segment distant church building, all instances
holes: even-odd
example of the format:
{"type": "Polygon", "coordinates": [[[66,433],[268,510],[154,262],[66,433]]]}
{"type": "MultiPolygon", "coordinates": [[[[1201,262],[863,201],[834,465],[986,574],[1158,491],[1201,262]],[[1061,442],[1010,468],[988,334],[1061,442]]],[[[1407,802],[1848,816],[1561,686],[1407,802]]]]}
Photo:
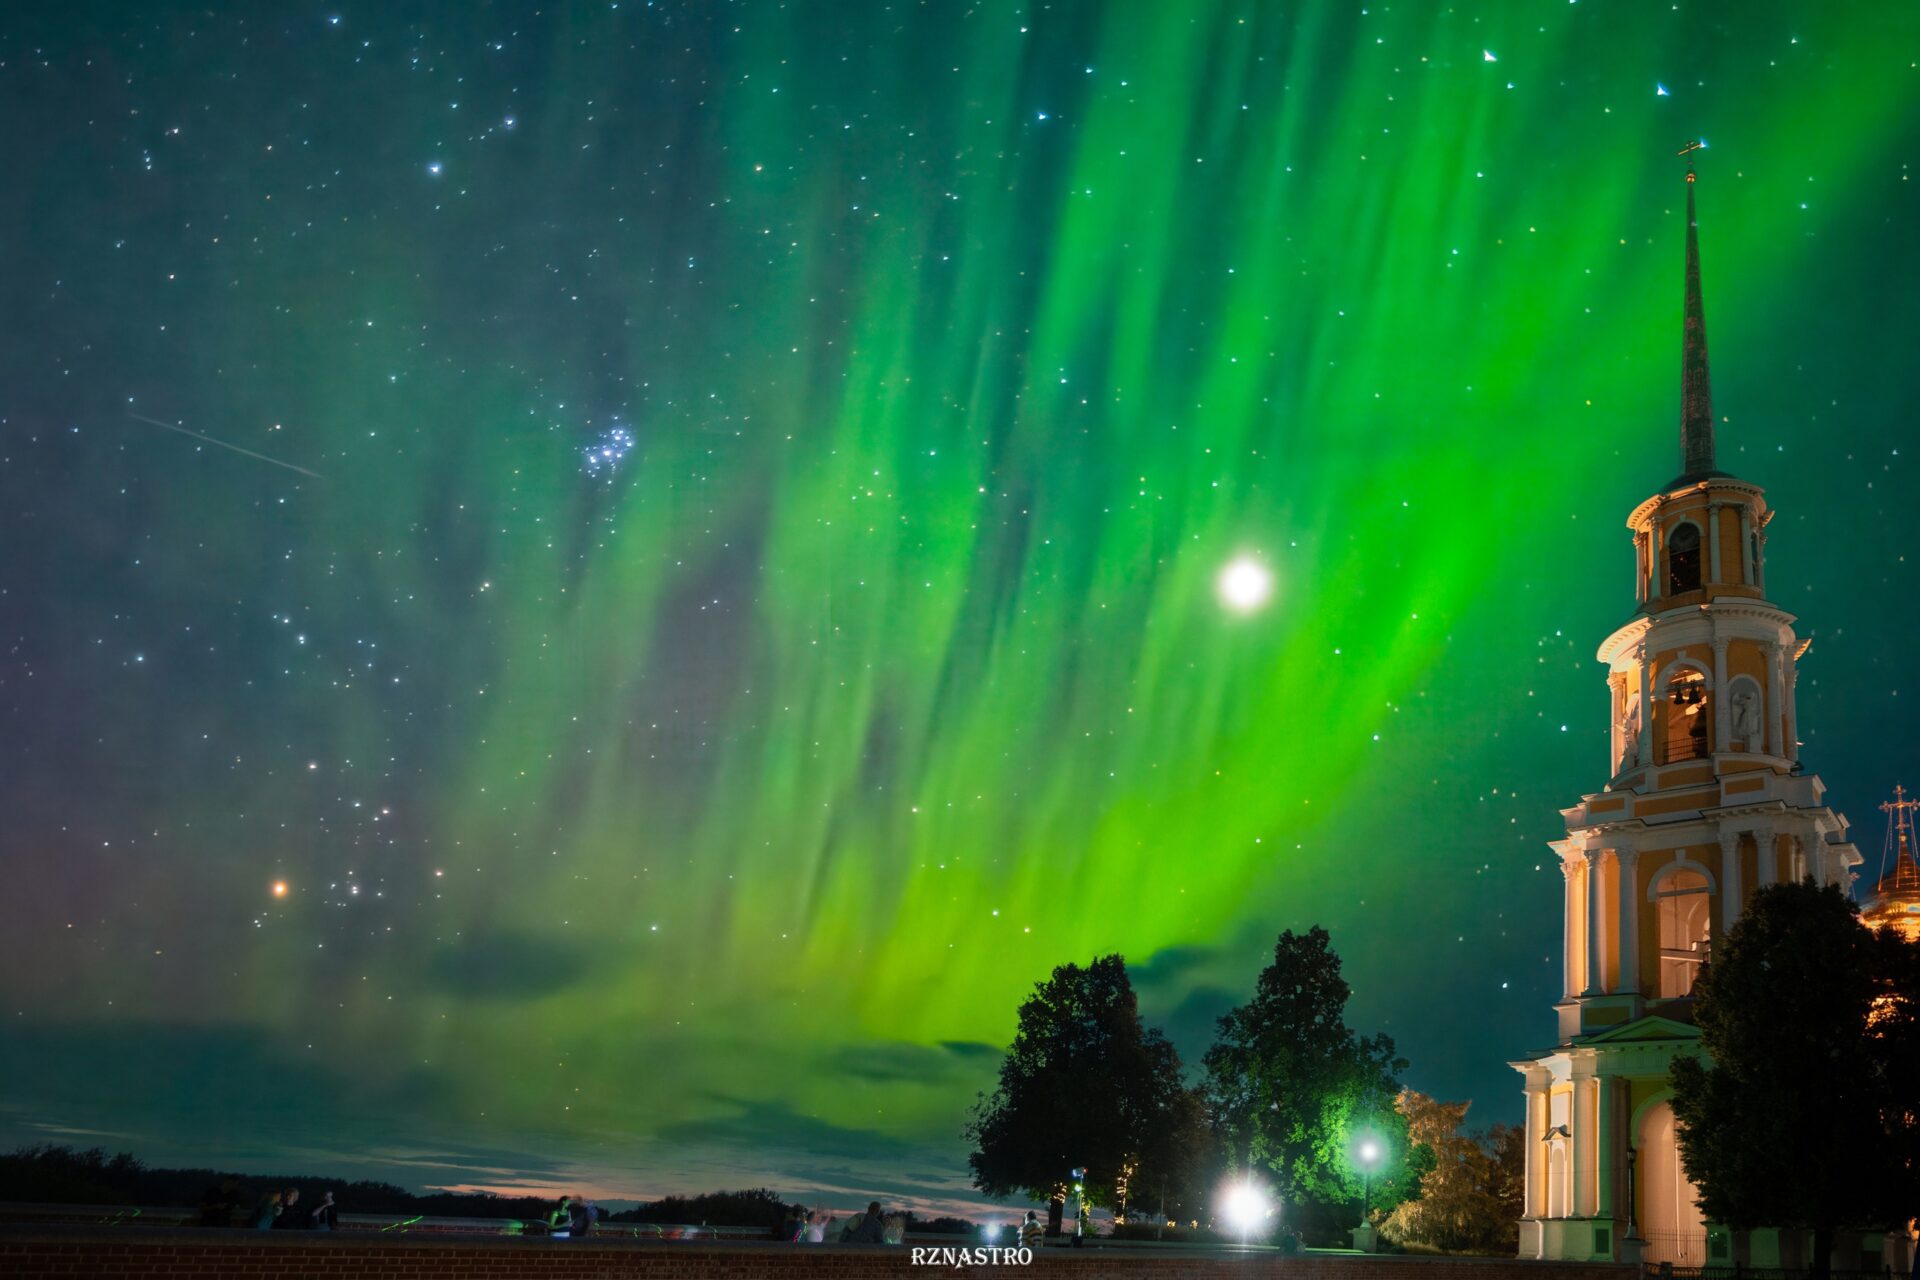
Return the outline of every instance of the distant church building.
{"type": "Polygon", "coordinates": [[[1894,800],[1879,807],[1889,815],[1886,843],[1883,849],[1881,873],[1861,908],[1861,920],[1871,928],[1891,930],[1910,942],[1920,941],[1920,864],[1915,861],[1914,814],[1920,802],[1908,795],[1903,787],[1896,787],[1894,800]]]}
{"type": "Polygon", "coordinates": [[[1568,836],[1554,843],[1565,879],[1563,996],[1557,1004],[1558,1044],[1513,1065],[1525,1078],[1527,1162],[1520,1250],[1522,1257],[1720,1264],[1776,1265],[1799,1244],[1768,1231],[1738,1240],[1706,1227],[1680,1162],[1667,1069],[1674,1056],[1698,1047],[1689,997],[1701,965],[1760,885],[1809,877],[1850,890],[1860,855],[1848,840],[1848,821],[1825,804],[1823,783],[1800,763],[1795,704],[1796,664],[1806,648],[1793,629],[1795,618],[1766,597],[1766,531],[1773,514],[1760,487],[1717,470],[1695,214],[1694,173],[1688,170],[1680,474],[1631,511],[1637,608],[1603,643],[1613,727],[1609,783],[1564,812],[1568,836]]]}

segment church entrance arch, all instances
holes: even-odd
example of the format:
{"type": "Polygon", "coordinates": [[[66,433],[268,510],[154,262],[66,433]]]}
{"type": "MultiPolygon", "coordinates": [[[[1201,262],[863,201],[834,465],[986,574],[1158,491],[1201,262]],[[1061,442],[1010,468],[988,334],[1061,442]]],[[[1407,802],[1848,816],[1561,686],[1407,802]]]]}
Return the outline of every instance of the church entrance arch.
{"type": "Polygon", "coordinates": [[[1645,1108],[1635,1136],[1640,1231],[1647,1243],[1645,1261],[1695,1267],[1706,1263],[1706,1227],[1697,1203],[1696,1192],[1680,1163],[1676,1121],[1669,1103],[1663,1100],[1645,1108]]]}

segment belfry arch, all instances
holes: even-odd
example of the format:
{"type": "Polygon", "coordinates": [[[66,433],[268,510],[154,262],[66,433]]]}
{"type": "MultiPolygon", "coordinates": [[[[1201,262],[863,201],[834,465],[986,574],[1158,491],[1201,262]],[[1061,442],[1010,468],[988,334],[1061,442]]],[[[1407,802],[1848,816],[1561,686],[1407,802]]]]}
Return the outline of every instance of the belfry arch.
{"type": "Polygon", "coordinates": [[[1663,750],[1657,762],[1667,764],[1708,757],[1713,751],[1713,713],[1711,676],[1697,665],[1687,662],[1670,667],[1664,674],[1658,711],[1659,720],[1657,741],[1663,750]]]}

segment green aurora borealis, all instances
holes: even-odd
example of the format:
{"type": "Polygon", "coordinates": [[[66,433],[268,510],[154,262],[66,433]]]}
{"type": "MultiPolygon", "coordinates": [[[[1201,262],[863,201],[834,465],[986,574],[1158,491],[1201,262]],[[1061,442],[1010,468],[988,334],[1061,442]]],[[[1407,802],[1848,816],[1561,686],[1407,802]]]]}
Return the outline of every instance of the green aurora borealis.
{"type": "Polygon", "coordinates": [[[0,1138],[117,1143],[153,1157],[360,1170],[408,1183],[573,1186],[631,1195],[763,1180],[796,1194],[965,1198],[960,1117],[995,1065],[1019,997],[1054,965],[1118,950],[1191,1060],[1282,927],[1328,924],[1356,988],[1355,1019],[1397,1037],[1417,1088],[1476,1100],[1476,1122],[1518,1117],[1511,1059],[1549,1038],[1560,942],[1555,810],[1605,781],[1605,682],[1592,648],[1633,606],[1625,512],[1677,470],[1683,140],[1702,135],[1700,221],[1723,467],[1770,488],[1772,594],[1818,638],[1800,686],[1806,750],[1875,870],[1880,799],[1920,758],[1899,692],[1912,652],[1917,299],[1920,10],[1908,4],[1116,3],[370,6],[19,12],[0,26],[5,172],[0,373],[0,708],[8,895],[0,910],[0,1138]],[[1241,552],[1273,567],[1273,604],[1245,617],[1219,607],[1213,578],[1241,552]],[[130,409],[314,470],[315,480],[130,420],[130,409]],[[603,475],[581,458],[616,423],[637,443],[603,475]]]}

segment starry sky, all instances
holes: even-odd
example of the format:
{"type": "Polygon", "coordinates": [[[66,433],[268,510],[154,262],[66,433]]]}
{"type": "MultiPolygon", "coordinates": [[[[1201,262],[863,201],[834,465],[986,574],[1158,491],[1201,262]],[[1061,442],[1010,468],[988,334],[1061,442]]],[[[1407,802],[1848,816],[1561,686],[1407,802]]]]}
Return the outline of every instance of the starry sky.
{"type": "Polygon", "coordinates": [[[585,1189],[611,1198],[761,1182],[824,1202],[965,1203],[963,1109],[990,1080],[1020,997],[1056,964],[1125,953],[1147,1012],[1195,1059],[1284,927],[1329,926],[1355,988],[1352,1021],[1397,1037],[1416,1088],[1474,1102],[1474,1122],[1519,1119],[1515,1058],[1549,1041],[1559,970],[1558,812],[1607,773],[1607,688],[1593,649],[1634,607],[1627,510],[1676,472],[1685,140],[1702,137],[1699,219],[1723,468],[1769,487],[1771,594],[1816,638],[1799,682],[1805,751],[1876,869],[1882,798],[1920,773],[1911,701],[1920,297],[1920,11],[1908,5],[1227,2],[14,5],[0,32],[0,1142],[95,1142],[157,1160],[354,1173],[420,1186],[585,1189]],[[1225,607],[1218,578],[1235,562],[1271,591],[1258,608],[1225,607]]]}

